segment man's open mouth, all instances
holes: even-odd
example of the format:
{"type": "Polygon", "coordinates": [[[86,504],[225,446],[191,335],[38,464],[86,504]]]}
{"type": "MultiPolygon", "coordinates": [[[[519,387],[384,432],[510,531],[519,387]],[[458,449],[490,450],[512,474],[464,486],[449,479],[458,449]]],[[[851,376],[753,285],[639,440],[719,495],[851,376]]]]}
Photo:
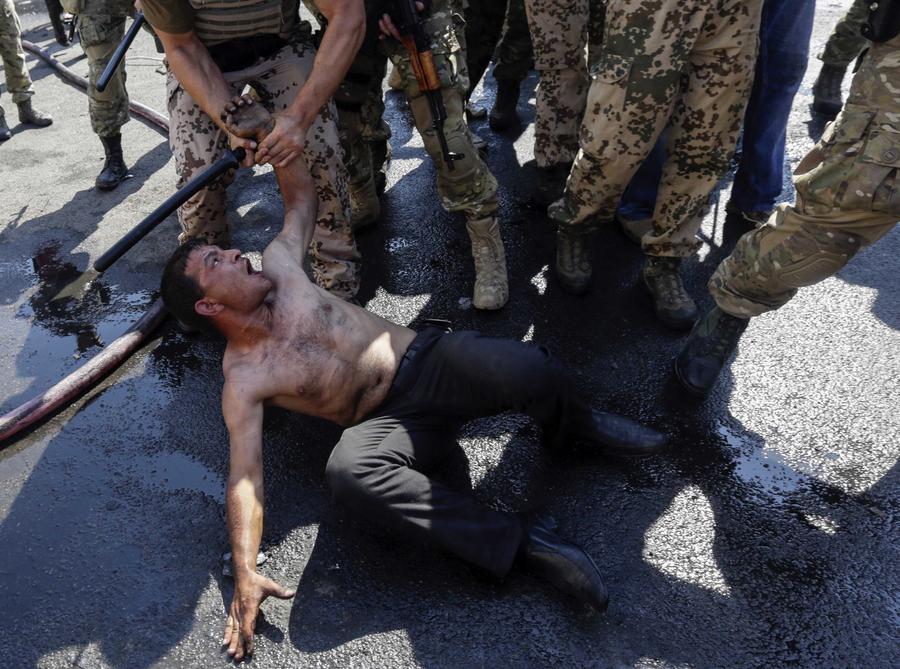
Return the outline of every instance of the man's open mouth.
{"type": "Polygon", "coordinates": [[[252,275],[256,274],[256,272],[253,268],[248,258],[243,258],[246,264],[246,270],[248,274],[248,275],[252,275]]]}

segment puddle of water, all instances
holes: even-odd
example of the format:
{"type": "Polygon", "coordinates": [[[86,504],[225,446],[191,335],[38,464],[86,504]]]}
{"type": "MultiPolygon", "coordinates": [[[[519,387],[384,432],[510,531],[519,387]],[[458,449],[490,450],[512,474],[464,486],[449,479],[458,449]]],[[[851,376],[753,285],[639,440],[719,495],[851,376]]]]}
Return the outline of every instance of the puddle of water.
{"type": "Polygon", "coordinates": [[[748,444],[741,436],[734,433],[724,425],[720,425],[717,432],[734,450],[734,474],[744,482],[758,487],[768,494],[778,497],[795,491],[801,488],[807,480],[807,475],[797,471],[788,464],[781,455],[774,451],[752,444],[748,444]]]}
{"type": "Polygon", "coordinates": [[[187,490],[205,494],[220,504],[224,503],[225,484],[221,477],[198,462],[180,453],[161,453],[150,457],[135,458],[130,464],[135,473],[147,486],[160,486],[169,491],[187,490]]]}

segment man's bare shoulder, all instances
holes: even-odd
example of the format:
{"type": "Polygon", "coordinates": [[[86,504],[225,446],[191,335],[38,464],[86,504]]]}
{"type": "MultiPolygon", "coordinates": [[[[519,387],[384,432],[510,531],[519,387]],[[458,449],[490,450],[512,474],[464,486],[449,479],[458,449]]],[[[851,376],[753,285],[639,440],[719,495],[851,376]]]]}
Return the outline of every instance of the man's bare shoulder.
{"type": "Polygon", "coordinates": [[[268,355],[263,346],[248,353],[237,354],[227,348],[222,364],[225,381],[222,390],[222,408],[228,422],[228,414],[238,414],[249,408],[263,403],[272,395],[272,389],[268,387],[271,379],[266,362],[268,355]]]}

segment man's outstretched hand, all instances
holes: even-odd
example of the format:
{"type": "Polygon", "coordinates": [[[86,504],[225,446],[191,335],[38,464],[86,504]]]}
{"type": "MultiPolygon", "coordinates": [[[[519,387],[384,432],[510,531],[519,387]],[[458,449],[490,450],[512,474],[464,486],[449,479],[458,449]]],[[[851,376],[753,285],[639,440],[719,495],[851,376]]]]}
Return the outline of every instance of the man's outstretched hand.
{"type": "Polygon", "coordinates": [[[256,620],[261,603],[270,595],[282,599],[290,599],[295,595],[295,591],[286,589],[274,581],[254,572],[247,572],[242,575],[235,573],[235,590],[229,614],[226,621],[223,643],[227,648],[228,655],[233,656],[236,661],[240,661],[246,656],[252,655],[254,648],[254,635],[256,620]]]}

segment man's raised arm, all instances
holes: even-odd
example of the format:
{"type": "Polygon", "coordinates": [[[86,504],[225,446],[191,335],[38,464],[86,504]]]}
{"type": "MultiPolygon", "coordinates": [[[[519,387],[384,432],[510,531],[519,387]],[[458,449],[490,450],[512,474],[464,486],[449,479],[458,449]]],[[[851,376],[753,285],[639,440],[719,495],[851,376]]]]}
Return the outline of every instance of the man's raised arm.
{"type": "Polygon", "coordinates": [[[228,654],[239,660],[252,653],[255,624],[260,604],[269,596],[291,598],[295,594],[256,572],[256,560],[259,549],[263,524],[263,496],[262,443],[263,405],[259,399],[247,396],[247,391],[237,383],[228,381],[223,389],[222,406],[230,440],[230,462],[226,493],[227,518],[232,549],[235,589],[225,628],[223,642],[228,648],[228,654]]]}

